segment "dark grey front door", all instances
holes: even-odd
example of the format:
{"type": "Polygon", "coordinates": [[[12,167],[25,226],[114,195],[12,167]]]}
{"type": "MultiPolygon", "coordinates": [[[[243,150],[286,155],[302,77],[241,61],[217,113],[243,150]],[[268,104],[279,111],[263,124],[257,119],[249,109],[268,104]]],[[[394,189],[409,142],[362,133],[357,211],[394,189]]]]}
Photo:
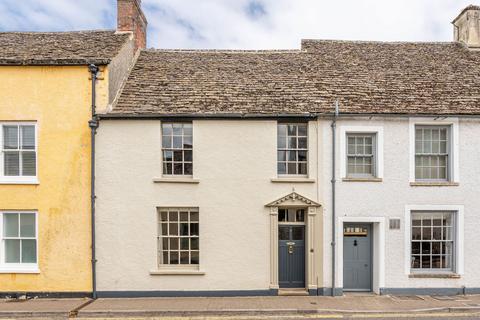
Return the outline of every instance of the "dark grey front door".
{"type": "Polygon", "coordinates": [[[345,224],[344,227],[343,254],[343,288],[347,291],[372,291],[371,280],[372,273],[371,244],[371,225],[367,224],[345,224]]]}
{"type": "Polygon", "coordinates": [[[282,288],[305,288],[305,246],[304,242],[305,232],[305,225],[279,225],[279,286],[282,288]]]}

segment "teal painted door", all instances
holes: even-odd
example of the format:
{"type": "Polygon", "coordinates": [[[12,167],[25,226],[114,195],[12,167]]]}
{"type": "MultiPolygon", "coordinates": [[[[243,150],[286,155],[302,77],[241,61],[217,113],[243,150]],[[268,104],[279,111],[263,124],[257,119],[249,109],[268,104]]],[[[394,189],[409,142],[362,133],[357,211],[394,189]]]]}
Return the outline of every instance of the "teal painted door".
{"type": "Polygon", "coordinates": [[[372,271],[371,234],[371,225],[365,224],[344,224],[343,257],[343,287],[345,291],[371,291],[372,289],[371,282],[372,271]]]}
{"type": "Polygon", "coordinates": [[[305,288],[305,283],[305,225],[279,225],[279,286],[282,288],[305,288]]]}

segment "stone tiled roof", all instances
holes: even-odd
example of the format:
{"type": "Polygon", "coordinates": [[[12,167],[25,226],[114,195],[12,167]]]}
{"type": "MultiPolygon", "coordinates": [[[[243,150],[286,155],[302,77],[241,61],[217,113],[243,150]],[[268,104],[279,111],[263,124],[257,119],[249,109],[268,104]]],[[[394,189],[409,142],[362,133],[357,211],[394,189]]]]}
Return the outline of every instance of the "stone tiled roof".
{"type": "Polygon", "coordinates": [[[304,40],[302,44],[302,50],[282,51],[192,51],[148,50],[141,52],[118,100],[108,116],[214,115],[232,115],[329,114],[333,112],[334,101],[339,99],[341,113],[388,114],[480,114],[480,52],[470,51],[458,43],[394,43],[304,40]]]}
{"type": "Polygon", "coordinates": [[[129,34],[115,34],[115,31],[109,30],[105,31],[85,31],[63,32],[0,32],[0,65],[70,65],[95,63],[100,64],[107,64],[119,51],[129,37],[129,34]]]}

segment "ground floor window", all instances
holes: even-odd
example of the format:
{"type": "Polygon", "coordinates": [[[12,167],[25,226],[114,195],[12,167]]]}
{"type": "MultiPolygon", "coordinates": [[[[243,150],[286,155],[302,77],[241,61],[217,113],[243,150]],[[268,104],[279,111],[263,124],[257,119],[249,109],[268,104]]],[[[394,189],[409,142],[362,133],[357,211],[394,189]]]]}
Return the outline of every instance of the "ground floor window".
{"type": "Polygon", "coordinates": [[[199,265],[199,213],[198,208],[158,208],[158,261],[159,265],[199,265]]]}
{"type": "Polygon", "coordinates": [[[0,212],[1,222],[1,228],[0,233],[2,242],[0,252],[0,261],[2,266],[32,265],[37,263],[37,228],[36,213],[32,212],[0,212]]]}
{"type": "Polygon", "coordinates": [[[412,271],[454,271],[455,251],[455,212],[450,212],[412,212],[411,217],[411,267],[412,271]]]}

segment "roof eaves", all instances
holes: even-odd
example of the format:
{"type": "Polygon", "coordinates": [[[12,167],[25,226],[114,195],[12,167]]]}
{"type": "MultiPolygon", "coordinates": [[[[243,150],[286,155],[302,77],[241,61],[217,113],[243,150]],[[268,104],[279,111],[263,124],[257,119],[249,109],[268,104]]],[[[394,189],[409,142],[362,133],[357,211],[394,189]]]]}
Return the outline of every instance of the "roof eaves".
{"type": "Polygon", "coordinates": [[[102,65],[108,65],[112,60],[107,58],[79,59],[22,59],[18,59],[0,58],[0,65],[7,66],[18,66],[35,65],[42,66],[65,65],[87,65],[91,64],[102,65]]]}

